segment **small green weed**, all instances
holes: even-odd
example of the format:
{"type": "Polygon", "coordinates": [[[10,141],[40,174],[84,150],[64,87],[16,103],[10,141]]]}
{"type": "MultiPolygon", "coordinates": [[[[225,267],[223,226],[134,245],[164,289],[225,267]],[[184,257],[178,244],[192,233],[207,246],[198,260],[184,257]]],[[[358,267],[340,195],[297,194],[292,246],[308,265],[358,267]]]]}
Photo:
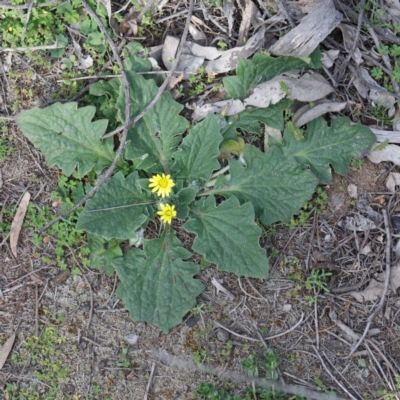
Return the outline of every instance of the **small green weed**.
{"type": "MultiPolygon", "coordinates": [[[[5,137],[0,137],[0,163],[1,161],[3,162],[7,161],[9,157],[16,149],[5,137]]],[[[2,132],[5,133],[7,132],[7,127],[3,125],[2,128],[2,132]]]]}
{"type": "Polygon", "coordinates": [[[198,69],[196,74],[189,77],[189,82],[191,85],[192,89],[189,90],[189,95],[197,95],[202,93],[205,89],[205,84],[211,84],[214,80],[214,76],[210,75],[205,72],[205,66],[204,68],[203,66],[198,69]]]}
{"type": "MultiPolygon", "coordinates": [[[[10,383],[6,384],[4,391],[5,399],[23,399],[28,400],[51,399],[60,399],[64,398],[61,387],[70,372],[69,364],[65,358],[65,350],[62,345],[66,342],[66,337],[57,332],[56,326],[52,325],[40,326],[41,333],[39,337],[33,336],[26,337],[25,347],[13,352],[11,356],[11,363],[19,367],[23,367],[30,363],[38,382],[33,386],[25,386],[24,384],[10,383]]],[[[73,346],[70,351],[76,350],[73,346]]]]}
{"type": "MultiPolygon", "coordinates": [[[[251,379],[256,379],[259,377],[263,377],[269,380],[277,380],[278,376],[277,369],[281,361],[277,354],[272,350],[264,351],[262,360],[258,360],[255,353],[250,354],[245,360],[241,361],[241,365],[251,379]]],[[[263,388],[256,388],[253,380],[251,388],[247,388],[244,396],[244,400],[268,400],[291,399],[301,400],[301,397],[291,396],[287,395],[281,391],[263,388]]],[[[229,393],[223,389],[217,389],[214,384],[202,382],[199,388],[194,394],[201,397],[199,398],[210,400],[242,400],[243,398],[237,395],[229,393]]]]}
{"type": "Polygon", "coordinates": [[[304,227],[307,223],[311,213],[315,207],[318,214],[321,214],[327,207],[328,194],[322,187],[318,186],[316,189],[312,199],[304,204],[298,215],[292,218],[288,225],[290,229],[294,229],[298,226],[304,227]]]}
{"type": "Polygon", "coordinates": [[[353,159],[351,162],[351,167],[358,169],[360,171],[362,171],[362,168],[364,163],[364,159],[353,159]]]}
{"type": "Polygon", "coordinates": [[[331,271],[326,273],[324,269],[313,269],[311,273],[308,277],[305,283],[306,283],[306,287],[309,291],[310,290],[314,287],[317,291],[321,290],[327,293],[329,292],[329,290],[324,279],[332,275],[331,271]]]}

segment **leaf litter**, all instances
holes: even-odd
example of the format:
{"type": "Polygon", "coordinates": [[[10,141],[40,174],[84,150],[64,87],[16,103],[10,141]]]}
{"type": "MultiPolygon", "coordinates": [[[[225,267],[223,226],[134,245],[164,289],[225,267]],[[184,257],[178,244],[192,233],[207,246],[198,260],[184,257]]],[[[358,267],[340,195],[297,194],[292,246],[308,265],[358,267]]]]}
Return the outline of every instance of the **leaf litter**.
{"type": "MultiPolygon", "coordinates": [[[[133,349],[135,358],[141,360],[127,372],[122,380],[113,370],[113,366],[119,361],[115,356],[115,351],[121,347],[119,341],[134,331],[134,336],[144,349],[153,349],[157,347],[159,331],[153,327],[140,323],[132,323],[126,316],[124,309],[106,307],[107,311],[103,312],[96,312],[93,325],[89,331],[84,333],[84,338],[79,334],[74,333],[74,329],[86,323],[85,313],[89,312],[85,305],[88,301],[88,293],[83,293],[79,290],[84,280],[79,276],[70,278],[65,285],[60,285],[56,304],[61,314],[72,318],[71,307],[78,310],[71,324],[59,327],[68,337],[71,341],[78,344],[80,356],[85,355],[81,368],[84,373],[93,378],[93,382],[99,382],[102,386],[105,393],[110,391],[116,393],[115,386],[119,385],[132,388],[129,397],[122,395],[121,398],[143,397],[144,388],[147,384],[146,375],[150,369],[147,363],[148,357],[138,346],[133,349]],[[86,361],[93,357],[102,363],[91,369],[86,361]],[[71,291],[77,294],[78,301],[71,296],[71,291]],[[109,383],[104,385],[104,373],[109,383]],[[138,379],[132,379],[134,372],[138,375],[138,379]],[[109,325],[113,327],[110,331],[109,325]]],[[[206,348],[213,360],[218,365],[221,358],[221,346],[215,339],[212,333],[206,336],[206,340],[202,340],[200,335],[192,342],[188,339],[193,333],[207,327],[207,323],[216,319],[223,320],[228,316],[229,327],[235,332],[249,335],[254,314],[258,314],[258,321],[273,334],[282,332],[282,326],[289,328],[295,325],[302,310],[308,307],[306,303],[300,296],[294,296],[281,284],[293,283],[288,277],[292,272],[284,262],[277,263],[281,271],[275,271],[268,279],[268,288],[276,288],[277,291],[266,289],[266,283],[258,280],[249,281],[269,302],[269,307],[265,307],[265,303],[261,304],[253,298],[258,296],[251,286],[245,288],[252,297],[246,294],[247,308],[242,306],[240,302],[235,302],[231,305],[226,304],[213,294],[212,285],[213,279],[224,279],[224,287],[239,298],[243,297],[243,292],[237,288],[237,284],[230,274],[219,272],[212,268],[201,273],[202,280],[209,286],[204,295],[211,306],[223,308],[213,316],[206,312],[199,320],[194,329],[182,325],[178,334],[173,332],[163,339],[164,345],[170,352],[191,357],[194,348],[201,349],[206,348]],[[291,315],[286,312],[281,305],[286,305],[291,302],[291,315]],[[277,298],[272,298],[274,293],[279,293],[277,298]],[[182,342],[182,337],[186,337],[186,341],[182,342]]],[[[368,241],[373,253],[378,254],[384,245],[384,240],[380,238],[375,226],[371,225],[367,229],[358,231],[359,237],[352,242],[336,243],[337,247],[327,247],[322,249],[326,257],[336,260],[341,267],[343,272],[330,283],[332,288],[361,281],[369,285],[363,290],[367,291],[374,282],[382,281],[381,271],[371,271],[372,279],[367,283],[370,277],[366,278],[362,271],[366,269],[370,270],[375,268],[368,255],[356,255],[357,241],[368,241]],[[359,269],[348,271],[348,265],[356,265],[360,262],[359,269]],[[346,251],[347,259],[342,261],[344,251],[346,251]]],[[[257,32],[253,23],[250,10],[258,8],[258,4],[247,1],[245,3],[246,17],[241,20],[243,24],[242,37],[249,35],[248,40],[224,52],[217,58],[203,63],[209,71],[220,73],[231,71],[236,68],[239,58],[249,57],[256,51],[262,49],[262,40],[266,31],[260,28],[257,32]]],[[[183,394],[175,387],[169,393],[170,385],[163,385],[160,375],[171,376],[171,369],[160,364],[158,364],[159,374],[154,377],[153,388],[156,398],[167,399],[171,398],[173,392],[179,398],[189,398],[195,389],[197,384],[202,378],[198,375],[195,380],[192,373],[187,374],[174,372],[175,378],[188,385],[189,390],[183,394]]],[[[336,354],[343,351],[343,345],[327,333],[319,333],[319,340],[323,352],[338,363],[344,363],[352,377],[357,377],[359,372],[364,374],[364,379],[370,383],[377,378],[367,369],[377,367],[372,360],[367,359],[368,368],[357,372],[357,367],[343,360],[336,354]]],[[[355,303],[348,305],[343,299],[335,298],[336,307],[341,307],[345,320],[348,324],[350,329],[361,332],[363,320],[370,312],[368,308],[362,308],[355,303]],[[352,322],[358,318],[360,322],[352,322]]],[[[95,290],[99,291],[98,303],[96,305],[100,310],[103,303],[118,302],[113,292],[113,281],[103,276],[90,272],[88,276],[95,290]]],[[[299,361],[290,363],[285,361],[283,366],[289,377],[296,382],[294,376],[298,376],[304,365],[316,363],[313,358],[307,359],[307,355],[302,355],[299,361]]],[[[304,250],[304,242],[297,240],[289,240],[288,235],[284,235],[285,245],[278,246],[279,234],[273,239],[276,246],[288,257],[295,257],[296,247],[304,250]]],[[[312,367],[301,378],[307,381],[317,389],[313,380],[314,376],[322,376],[324,381],[329,383],[338,391],[342,390],[329,377],[324,369],[312,367]]],[[[327,226],[336,232],[336,237],[343,238],[343,232],[341,227],[335,225],[333,221],[337,215],[327,213],[326,217],[331,219],[329,223],[325,224],[318,222],[316,226],[320,233],[330,234],[327,226]]],[[[233,7],[224,2],[222,11],[226,11],[226,31],[234,29],[234,18],[233,7]]],[[[348,107],[352,106],[351,102],[339,102],[337,107],[332,109],[325,105],[324,113],[335,113],[348,111],[348,107]],[[339,109],[344,104],[343,108],[339,109]]],[[[5,293],[7,300],[12,301],[17,293],[21,292],[32,298],[32,294],[24,284],[22,287],[5,293]]],[[[321,308],[318,332],[325,329],[329,331],[331,323],[330,319],[323,315],[321,308]]],[[[286,26],[285,16],[280,12],[277,16],[268,18],[270,25],[275,24],[282,27],[286,26]]],[[[400,306],[391,293],[387,300],[392,317],[400,306]]],[[[88,389],[81,380],[73,378],[69,382],[76,386],[77,394],[81,394],[88,389]]],[[[54,307],[52,292],[46,292],[41,301],[43,305],[50,308],[54,307]]],[[[23,323],[24,332],[30,332],[32,315],[28,313],[21,316],[23,323]]],[[[206,55],[187,54],[195,58],[187,58],[186,70],[191,71],[194,64],[189,64],[206,55]]],[[[315,237],[309,237],[308,242],[312,249],[321,248],[320,240],[315,237]]],[[[321,104],[331,104],[327,98],[333,91],[339,91],[332,81],[329,86],[334,90],[316,99],[316,101],[323,99],[327,102],[321,104]]],[[[365,381],[359,381],[354,378],[353,389],[363,391],[365,386],[365,381]]],[[[11,188],[7,182],[11,175],[7,173],[5,177],[6,184],[4,190],[11,193],[16,189],[11,188]]],[[[282,346],[278,343],[274,343],[275,347],[285,355],[285,341],[282,341],[282,346]]],[[[302,335],[296,337],[294,332],[290,338],[293,343],[297,338],[303,347],[308,345],[301,341],[302,335]]],[[[229,104],[234,111],[232,115],[237,114],[239,109],[243,113],[251,112],[245,107],[233,109],[233,105],[229,104]]],[[[17,288],[16,276],[7,276],[7,281],[17,288]]],[[[389,344],[388,343],[386,349],[396,355],[396,344],[389,344]]],[[[327,297],[322,296],[318,297],[319,307],[328,301],[327,297]]],[[[241,98],[245,100],[248,96],[246,87],[242,86],[241,98]]],[[[382,159],[377,166],[375,179],[379,179],[380,175],[378,168],[383,168],[382,159]]],[[[90,164],[90,156],[88,163],[85,159],[69,161],[75,166],[77,162],[90,164]]],[[[319,105],[304,110],[304,120],[308,119],[307,114],[319,105]]],[[[218,27],[212,22],[205,20],[204,25],[210,24],[214,32],[218,27]]],[[[301,237],[306,238],[309,232],[300,228],[301,237]]],[[[57,274],[57,268],[49,268],[49,274],[57,274]]],[[[381,293],[374,288],[375,299],[379,299],[381,293]]],[[[312,12],[313,7],[303,7],[302,11],[312,12]]],[[[224,110],[227,103],[219,105],[218,112],[224,110]]],[[[231,339],[241,344],[246,342],[236,337],[231,339]]],[[[235,354],[235,358],[245,358],[245,353],[235,354]]],[[[265,241],[262,245],[271,249],[272,244],[265,241]]],[[[244,83],[238,79],[232,85],[232,91],[237,83],[244,83]]],[[[40,268],[40,264],[35,261],[33,265],[36,269],[40,268]]],[[[297,26],[301,26],[300,19],[294,19],[297,26]]],[[[386,382],[380,381],[380,388],[385,387],[386,382]]],[[[331,68],[335,66],[339,56],[333,61],[331,68]]],[[[376,205],[367,203],[369,207],[376,209],[376,205]]],[[[367,92],[366,99],[371,100],[371,95],[367,92]]],[[[346,49],[350,51],[354,44],[354,42],[346,49]]],[[[305,75],[301,74],[295,79],[299,80],[305,75]]],[[[203,15],[199,13],[196,18],[202,19],[203,15]]],[[[374,389],[368,388],[372,397],[374,389]]],[[[50,323],[50,320],[43,315],[43,319],[50,323]]],[[[69,171],[71,166],[66,164],[65,168],[69,171]]],[[[328,76],[323,79],[327,82],[331,77],[328,76]]],[[[296,115],[300,121],[303,114],[296,115]]],[[[395,320],[393,329],[398,329],[395,320]]],[[[8,260],[6,265],[11,265],[12,261],[8,260]]],[[[188,237],[180,240],[193,240],[188,237]]],[[[24,156],[31,160],[28,153],[24,156]]],[[[238,169],[238,175],[235,179],[241,177],[238,169]]],[[[329,37],[330,30],[324,37],[329,37]]],[[[69,355],[74,358],[72,350],[69,355]]],[[[23,271],[19,271],[19,275],[23,275],[23,271]]],[[[372,186],[373,180],[368,180],[372,186]]],[[[367,300],[363,298],[362,305],[367,300]]],[[[293,91],[297,85],[293,84],[293,91]]],[[[374,100],[379,103],[380,98],[374,100]]],[[[280,203],[277,197],[276,204],[280,203]]],[[[318,44],[324,39],[320,38],[318,44]]],[[[398,267],[392,269],[396,272],[398,267]]],[[[11,311],[13,306],[7,308],[11,311]]],[[[136,339],[132,342],[134,347],[136,339]]],[[[84,168],[90,168],[87,164],[84,168]]],[[[285,171],[283,165],[281,171],[285,171]]],[[[338,184],[335,190],[339,190],[338,184]]],[[[345,200],[343,207],[347,204],[345,200]]],[[[206,50],[208,46],[203,46],[206,50]]],[[[214,49],[210,51],[216,53],[214,49]]],[[[237,125],[239,130],[241,125],[237,125]]],[[[288,286],[293,288],[293,284],[288,286]]],[[[13,328],[10,323],[9,328],[13,328]]],[[[311,347],[307,348],[312,351],[311,347]]],[[[307,102],[311,100],[303,100],[307,102]]]]}

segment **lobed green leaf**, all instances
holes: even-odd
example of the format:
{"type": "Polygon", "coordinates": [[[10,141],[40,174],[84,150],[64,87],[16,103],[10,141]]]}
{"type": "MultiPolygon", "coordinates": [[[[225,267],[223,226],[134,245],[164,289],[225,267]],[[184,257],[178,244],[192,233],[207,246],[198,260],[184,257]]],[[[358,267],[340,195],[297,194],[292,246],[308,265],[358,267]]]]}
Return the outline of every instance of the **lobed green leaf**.
{"type": "Polygon", "coordinates": [[[240,128],[250,133],[260,133],[260,122],[272,128],[283,130],[284,126],[284,116],[283,114],[284,110],[288,109],[290,105],[290,100],[284,99],[274,105],[271,105],[267,108],[252,108],[241,112],[235,115],[226,118],[227,126],[222,131],[225,140],[237,140],[237,135],[236,130],[240,128]]]}
{"type": "Polygon", "coordinates": [[[133,248],[128,251],[123,258],[114,260],[114,265],[121,282],[116,292],[117,296],[122,299],[133,320],[148,322],[157,325],[165,334],[171,328],[180,323],[184,315],[196,305],[196,298],[204,289],[203,284],[192,277],[199,272],[199,266],[191,262],[186,262],[182,260],[191,257],[191,253],[184,248],[172,229],[167,233],[166,229],[160,238],[151,240],[144,240],[144,250],[133,248]]]}
{"type": "MultiPolygon", "coordinates": [[[[171,162],[172,154],[180,143],[182,135],[188,127],[188,121],[179,115],[183,108],[183,106],[173,100],[169,92],[165,92],[153,108],[137,123],[129,130],[128,139],[128,143],[126,149],[126,158],[131,160],[142,159],[137,169],[143,169],[149,172],[159,172],[163,166],[167,166],[171,162]]],[[[146,80],[141,76],[131,72],[127,72],[128,77],[131,87],[131,118],[137,115],[152,101],[158,90],[154,80],[146,80]]],[[[122,122],[125,108],[125,99],[121,89],[117,104],[122,122]]]]}
{"type": "Polygon", "coordinates": [[[91,122],[96,110],[93,106],[78,108],[76,103],[61,104],[56,103],[44,109],[35,108],[21,113],[17,117],[17,123],[24,134],[33,144],[41,150],[45,157],[47,163],[50,167],[57,165],[69,177],[77,167],[80,176],[84,176],[93,168],[99,173],[111,164],[114,158],[113,143],[112,138],[101,141],[100,137],[105,133],[108,121],[102,120],[91,122]]]}
{"type": "Polygon", "coordinates": [[[254,208],[250,202],[240,205],[239,200],[233,196],[216,207],[214,195],[196,202],[190,209],[189,220],[183,225],[184,229],[197,235],[192,248],[210,262],[215,263],[220,270],[232,272],[239,276],[244,275],[257,278],[266,278],[268,271],[268,261],[264,250],[258,245],[262,229],[255,224],[254,208]]]}
{"type": "Polygon", "coordinates": [[[76,227],[78,230],[83,229],[88,232],[93,233],[106,239],[128,239],[135,235],[135,231],[145,223],[153,213],[151,205],[155,203],[153,196],[146,191],[143,191],[138,184],[138,174],[136,171],[125,178],[121,172],[117,172],[108,182],[104,183],[96,193],[93,198],[87,201],[84,209],[79,216],[76,227]]]}
{"type": "Polygon", "coordinates": [[[212,193],[216,193],[228,198],[235,195],[243,203],[251,201],[254,207],[256,216],[266,225],[278,221],[289,222],[292,216],[298,213],[305,201],[311,198],[318,181],[311,171],[302,167],[290,156],[286,156],[279,147],[273,147],[265,154],[253,146],[246,145],[243,152],[246,167],[242,166],[239,162],[233,159],[229,161],[230,169],[230,179],[228,180],[223,176],[219,177],[212,193]]]}
{"type": "Polygon", "coordinates": [[[331,181],[331,164],[338,174],[345,175],[349,174],[349,167],[350,163],[353,158],[362,158],[375,142],[376,138],[369,128],[361,125],[350,125],[350,120],[346,117],[340,117],[333,120],[330,128],[321,116],[307,124],[307,128],[304,140],[298,140],[290,129],[285,129],[284,138],[285,145],[281,148],[286,157],[293,157],[301,164],[310,167],[312,172],[317,176],[319,180],[328,183],[331,181]]]}
{"type": "Polygon", "coordinates": [[[210,115],[203,121],[192,128],[181,144],[178,149],[173,155],[175,162],[172,168],[175,177],[185,179],[187,183],[198,180],[205,181],[209,179],[213,171],[217,169],[220,165],[216,158],[220,155],[219,146],[223,139],[221,134],[219,125],[214,115],[210,115]]]}

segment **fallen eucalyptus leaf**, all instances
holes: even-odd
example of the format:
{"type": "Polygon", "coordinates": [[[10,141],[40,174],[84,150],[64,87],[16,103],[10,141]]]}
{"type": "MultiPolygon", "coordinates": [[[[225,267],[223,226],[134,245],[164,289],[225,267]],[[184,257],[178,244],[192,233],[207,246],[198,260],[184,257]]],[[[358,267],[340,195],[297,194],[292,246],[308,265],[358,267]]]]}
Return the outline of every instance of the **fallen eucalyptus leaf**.
{"type": "Polygon", "coordinates": [[[5,363],[12,349],[16,336],[15,332],[12,336],[10,336],[1,348],[0,351],[0,370],[1,370],[5,363]]]}
{"type": "Polygon", "coordinates": [[[197,121],[199,121],[207,117],[211,113],[221,113],[223,110],[225,116],[229,116],[237,114],[245,110],[245,108],[242,101],[236,99],[234,100],[227,100],[211,103],[206,104],[200,107],[196,107],[192,115],[192,118],[197,121]]]}
{"type": "Polygon", "coordinates": [[[392,173],[394,172],[390,173],[386,182],[386,186],[393,195],[396,191],[396,189],[395,187],[400,185],[400,173],[392,173]]]}
{"type": "Polygon", "coordinates": [[[250,105],[262,108],[266,108],[271,104],[275,104],[282,99],[286,97],[290,99],[305,102],[315,101],[325,97],[330,93],[334,91],[334,88],[320,75],[316,73],[315,74],[307,73],[299,78],[295,75],[290,77],[286,74],[279,75],[271,80],[258,85],[253,89],[253,93],[243,101],[246,107],[250,105]]]}
{"type": "Polygon", "coordinates": [[[333,66],[334,62],[338,56],[340,52],[340,50],[336,50],[332,49],[322,53],[323,55],[322,59],[321,60],[322,64],[327,68],[331,68],[333,66]]]}
{"type": "Polygon", "coordinates": [[[197,44],[192,42],[188,42],[186,46],[190,51],[192,55],[205,58],[207,60],[214,60],[221,56],[223,52],[214,47],[209,47],[201,46],[197,44]]]}
{"type": "Polygon", "coordinates": [[[384,149],[370,152],[367,156],[370,161],[376,164],[381,162],[388,161],[392,162],[397,165],[400,165],[400,146],[393,144],[388,144],[384,149]]]}
{"type": "Polygon", "coordinates": [[[257,33],[250,38],[246,44],[242,47],[237,47],[228,50],[223,53],[220,58],[213,61],[209,61],[205,63],[205,68],[206,72],[212,72],[216,74],[229,72],[235,69],[238,61],[238,59],[248,58],[261,47],[264,39],[265,29],[264,24],[257,33]]]}
{"type": "Polygon", "coordinates": [[[299,127],[304,125],[313,120],[329,112],[338,112],[342,110],[347,106],[347,102],[338,103],[336,102],[332,102],[325,100],[321,104],[315,105],[313,108],[309,103],[297,110],[293,118],[293,123],[294,121],[295,126],[299,127]]]}
{"type": "MultiPolygon", "coordinates": [[[[358,301],[361,302],[374,301],[381,298],[384,290],[384,285],[386,274],[386,270],[385,272],[379,273],[376,278],[371,280],[368,286],[365,290],[357,292],[355,291],[348,293],[352,296],[358,301]]],[[[391,285],[389,285],[389,288],[394,288],[397,290],[400,286],[400,264],[391,267],[390,276],[391,285]]]]}
{"type": "Polygon", "coordinates": [[[10,238],[10,244],[11,250],[15,258],[17,258],[17,247],[19,235],[21,230],[22,226],[28,207],[30,199],[30,193],[26,192],[21,200],[13,220],[11,225],[10,238]]]}

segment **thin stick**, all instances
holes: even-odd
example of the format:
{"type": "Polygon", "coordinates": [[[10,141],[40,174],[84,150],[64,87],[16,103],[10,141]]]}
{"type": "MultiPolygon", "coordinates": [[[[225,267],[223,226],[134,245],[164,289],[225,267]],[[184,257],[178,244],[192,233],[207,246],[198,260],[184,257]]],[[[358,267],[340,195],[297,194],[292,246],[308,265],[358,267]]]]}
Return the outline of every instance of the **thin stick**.
{"type": "Polygon", "coordinates": [[[384,304],[389,285],[390,279],[391,254],[391,236],[388,218],[387,212],[384,208],[382,211],[384,219],[385,228],[386,234],[386,275],[384,287],[382,295],[377,307],[373,313],[368,317],[367,324],[362,335],[356,344],[351,350],[348,357],[351,357],[360,345],[366,336],[373,320],[381,310],[384,304]]]}
{"type": "Polygon", "coordinates": [[[352,48],[349,53],[342,65],[340,67],[335,75],[335,80],[340,81],[343,73],[354,54],[355,50],[357,46],[360,35],[361,28],[364,15],[364,6],[365,0],[361,0],[360,3],[360,14],[359,12],[357,27],[353,44],[352,48]]]}
{"type": "Polygon", "coordinates": [[[153,361],[151,368],[151,372],[150,375],[146,388],[144,398],[144,400],[147,400],[151,385],[155,370],[156,363],[153,361]]]}
{"type": "MultiPolygon", "coordinates": [[[[21,10],[29,8],[29,4],[28,3],[26,4],[17,6],[13,6],[6,4],[0,4],[0,8],[10,9],[14,9],[21,10]]],[[[33,7],[43,7],[48,6],[55,3],[60,2],[60,0],[50,0],[50,1],[43,3],[33,4],[33,7]]]]}
{"type": "Polygon", "coordinates": [[[186,23],[178,49],[175,58],[174,62],[169,72],[168,76],[160,87],[154,99],[150,102],[148,106],[143,109],[141,113],[132,120],[126,119],[127,123],[123,126],[118,128],[111,132],[107,134],[102,136],[102,140],[103,139],[113,136],[120,132],[124,129],[128,129],[134,124],[140,120],[145,114],[153,108],[167,87],[172,77],[175,72],[185,45],[189,30],[191,16],[192,16],[194,4],[194,0],[190,0],[190,3],[186,23]]]}
{"type": "Polygon", "coordinates": [[[32,11],[33,5],[33,0],[28,0],[27,2],[28,8],[26,16],[26,18],[21,36],[21,43],[22,45],[25,39],[25,36],[32,11]]]}
{"type": "Polygon", "coordinates": [[[135,20],[140,21],[149,9],[154,5],[155,1],[156,0],[148,0],[143,8],[135,20]]]}
{"type": "MultiPolygon", "coordinates": [[[[2,47],[1,52],[16,52],[33,51],[40,50],[57,49],[66,47],[64,46],[60,46],[57,42],[51,45],[37,46],[18,47],[12,48],[3,48],[2,47]]],[[[1,117],[4,118],[6,117],[1,117]]]]}
{"type": "Polygon", "coordinates": [[[251,338],[247,336],[239,334],[233,331],[221,324],[216,321],[214,321],[214,325],[225,330],[230,333],[236,336],[244,339],[247,340],[255,342],[260,342],[260,340],[259,339],[251,338]]]}
{"type": "Polygon", "coordinates": [[[358,400],[357,398],[352,395],[351,394],[344,385],[342,385],[340,381],[334,376],[326,365],[323,359],[316,348],[313,346],[312,346],[314,350],[315,354],[316,354],[325,370],[328,374],[336,383],[343,391],[347,393],[350,398],[354,400],[358,400]]]}
{"type": "Polygon", "coordinates": [[[223,370],[202,364],[198,364],[175,357],[164,351],[153,350],[149,352],[151,356],[160,361],[175,367],[189,371],[205,372],[216,376],[220,379],[229,379],[237,384],[254,383],[256,387],[267,388],[274,390],[281,390],[289,394],[293,394],[316,400],[345,400],[341,397],[335,395],[337,394],[329,394],[313,391],[301,386],[289,384],[285,384],[281,382],[271,381],[264,379],[252,379],[242,374],[231,371],[223,370]]]}

